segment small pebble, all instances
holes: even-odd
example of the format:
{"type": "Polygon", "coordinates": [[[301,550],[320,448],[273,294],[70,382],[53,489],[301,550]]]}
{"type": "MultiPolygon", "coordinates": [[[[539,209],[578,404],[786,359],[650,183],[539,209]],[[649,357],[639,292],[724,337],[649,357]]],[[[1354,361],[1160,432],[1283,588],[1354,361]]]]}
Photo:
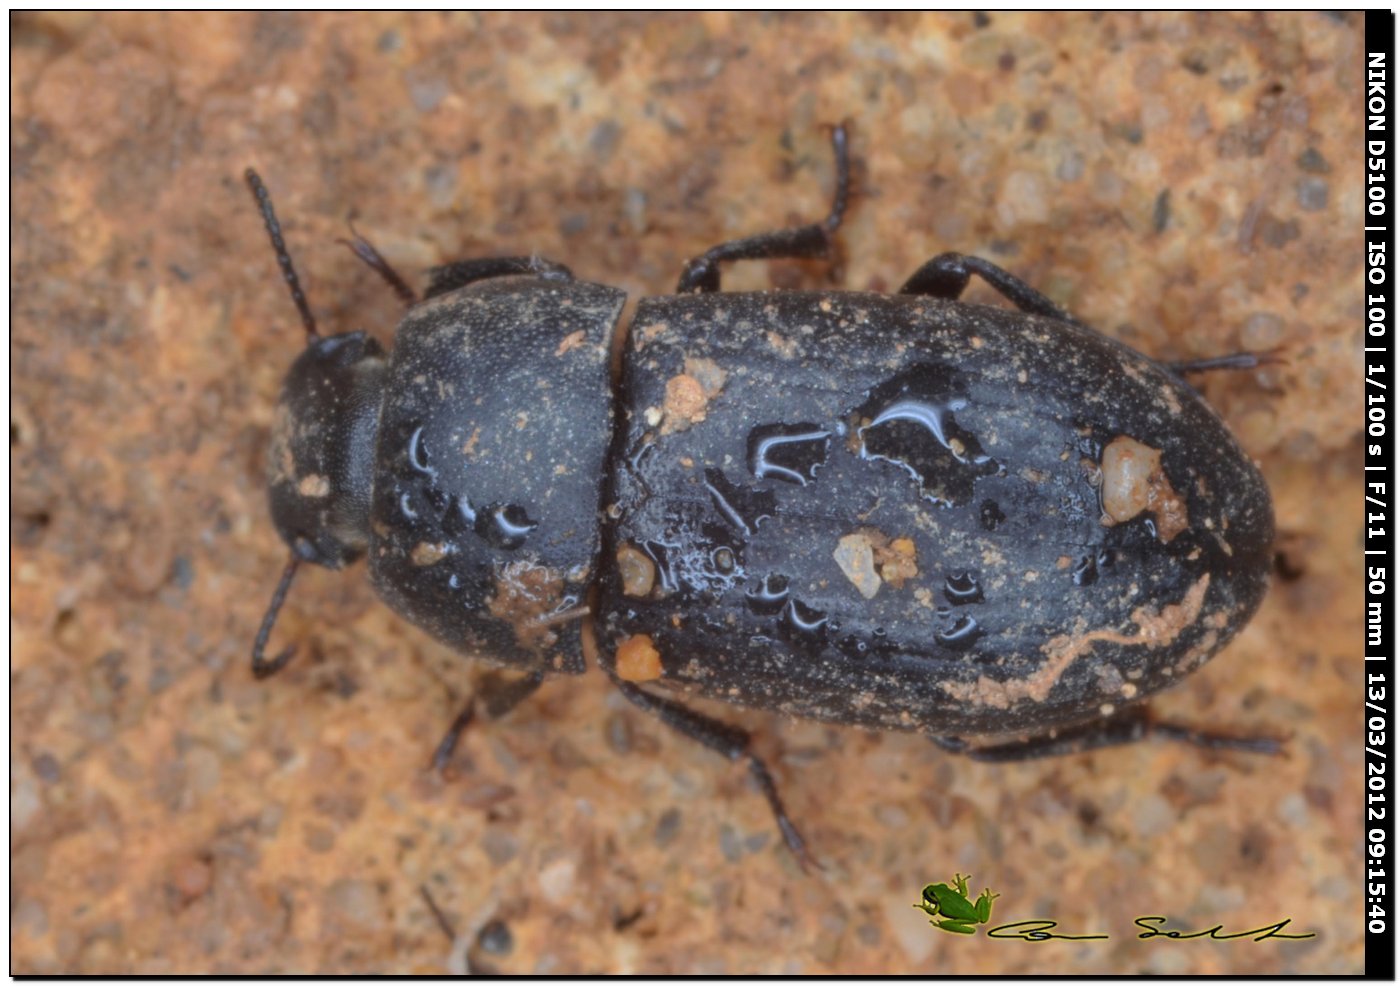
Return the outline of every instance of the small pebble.
{"type": "Polygon", "coordinates": [[[1331,172],[1331,166],[1316,148],[1308,147],[1299,157],[1297,161],[1299,169],[1316,174],[1323,174],[1331,172]]]}
{"type": "Polygon", "coordinates": [[[736,830],[730,824],[722,824],[720,828],[719,839],[722,853],[729,862],[736,863],[742,858],[743,852],[742,843],[736,830]]]}
{"type": "Polygon", "coordinates": [[[621,135],[621,127],[614,119],[606,119],[599,122],[594,128],[588,139],[589,149],[601,162],[607,162],[612,156],[615,151],[621,135]]]}
{"type": "Polygon", "coordinates": [[[178,863],[174,869],[173,878],[174,886],[186,904],[207,893],[213,882],[213,868],[205,859],[191,858],[178,863]]]}
{"type": "Polygon", "coordinates": [[[1307,807],[1306,800],[1300,792],[1292,792],[1284,797],[1279,803],[1277,813],[1278,817],[1288,825],[1301,829],[1306,828],[1309,822],[1309,812],[1307,807]]]}
{"type": "Polygon", "coordinates": [[[424,113],[430,112],[440,104],[448,93],[448,86],[440,79],[435,78],[423,79],[415,79],[411,78],[408,84],[409,96],[416,109],[424,113]]]}
{"type": "Polygon", "coordinates": [[[495,955],[507,955],[513,948],[513,936],[507,924],[499,919],[491,919],[479,932],[477,938],[477,945],[485,952],[495,955]]]}
{"type": "Polygon", "coordinates": [[[573,743],[566,737],[559,737],[550,746],[550,758],[554,765],[565,770],[573,770],[587,765],[588,761],[573,743]]]}
{"type": "Polygon", "coordinates": [[[1246,320],[1241,331],[1241,345],[1246,349],[1252,351],[1266,350],[1278,345],[1284,337],[1285,327],[1283,320],[1277,315],[1266,312],[1260,312],[1252,315],[1246,320]]]}
{"type": "Polygon", "coordinates": [[[1067,182],[1077,181],[1083,176],[1085,169],[1084,158],[1076,152],[1070,152],[1061,161],[1056,170],[1057,179],[1067,182]]]}
{"type": "Polygon", "coordinates": [[[383,924],[384,916],[380,896],[374,885],[368,880],[353,878],[340,878],[332,884],[327,894],[328,904],[343,917],[366,928],[378,928],[383,924]]]}
{"type": "Polygon", "coordinates": [[[517,856],[520,848],[518,840],[512,834],[499,828],[491,828],[486,831],[481,840],[482,849],[493,863],[498,866],[503,865],[517,856]]]}
{"type": "Polygon", "coordinates": [[[41,752],[34,757],[31,766],[37,776],[46,783],[55,783],[61,778],[61,771],[59,763],[51,753],[41,752]]]}
{"type": "Polygon", "coordinates": [[[1320,211],[1327,207],[1329,199],[1329,183],[1323,179],[1311,177],[1300,180],[1297,189],[1297,197],[1299,205],[1302,209],[1309,211],[1320,211]]]}
{"type": "Polygon", "coordinates": [[[539,885],[547,898],[555,902],[569,899],[574,888],[577,871],[577,865],[572,859],[564,858],[555,861],[545,866],[539,874],[539,885]]]}
{"type": "Polygon", "coordinates": [[[172,581],[179,589],[188,589],[194,582],[194,568],[192,560],[187,555],[179,554],[174,559],[172,565],[172,581]]]}
{"type": "Polygon", "coordinates": [[[664,848],[672,843],[680,832],[682,815],[679,809],[673,807],[666,810],[661,816],[657,823],[653,836],[654,844],[659,848],[664,848]]]}
{"type": "Polygon", "coordinates": [[[11,915],[11,926],[12,932],[26,935],[32,938],[42,937],[48,930],[47,912],[42,904],[34,899],[25,897],[20,899],[14,906],[11,915]]]}
{"type": "Polygon", "coordinates": [[[326,853],[332,850],[335,844],[335,834],[333,830],[326,826],[314,823],[308,823],[303,826],[303,842],[308,851],[315,853],[326,853]]]}
{"type": "Polygon", "coordinates": [[[12,831],[25,828],[41,811],[42,805],[37,786],[30,778],[12,779],[10,807],[10,819],[12,831]]]}
{"type": "Polygon", "coordinates": [[[606,735],[609,746],[616,753],[624,755],[630,752],[632,748],[633,731],[630,720],[624,713],[614,712],[609,716],[606,726],[606,735]]]}
{"type": "Polygon", "coordinates": [[[1133,808],[1134,829],[1141,838],[1149,838],[1163,834],[1171,829],[1176,820],[1176,813],[1167,800],[1158,794],[1153,793],[1136,801],[1133,808]]]}

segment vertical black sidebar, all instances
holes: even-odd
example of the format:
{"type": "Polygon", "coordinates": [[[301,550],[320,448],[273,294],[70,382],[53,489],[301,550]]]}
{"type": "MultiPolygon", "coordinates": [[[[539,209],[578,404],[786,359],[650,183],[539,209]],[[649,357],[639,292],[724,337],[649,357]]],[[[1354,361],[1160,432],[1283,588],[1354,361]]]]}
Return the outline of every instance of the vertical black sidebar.
{"type": "Polygon", "coordinates": [[[1392,875],[1395,867],[1393,819],[1397,806],[1389,790],[1394,750],[1391,709],[1397,697],[1393,652],[1394,597],[1391,588],[1394,540],[1388,505],[1394,490],[1394,417],[1390,412],[1389,389],[1393,383],[1393,233],[1395,209],[1390,177],[1394,163],[1390,99],[1390,75],[1394,61],[1394,13],[1369,9],[1365,14],[1365,80],[1364,119],[1366,211],[1365,346],[1365,513],[1364,544],[1366,641],[1364,698],[1365,868],[1366,977],[1394,980],[1395,925],[1398,915],[1392,875]]]}

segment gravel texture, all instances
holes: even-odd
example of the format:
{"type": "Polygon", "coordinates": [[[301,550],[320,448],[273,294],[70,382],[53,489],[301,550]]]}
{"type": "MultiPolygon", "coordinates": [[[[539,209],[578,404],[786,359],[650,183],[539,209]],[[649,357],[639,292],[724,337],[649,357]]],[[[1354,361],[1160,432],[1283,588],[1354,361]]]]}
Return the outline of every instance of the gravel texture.
{"type": "MultiPolygon", "coordinates": [[[[1360,454],[1362,21],[1348,14],[781,16],[21,14],[12,19],[11,130],[11,971],[19,973],[440,973],[463,965],[504,972],[1353,974],[1361,969],[1360,454]],[[538,252],[637,297],[671,290],[686,258],[723,239],[824,215],[832,170],[823,123],[851,119],[857,191],[842,239],[846,287],[890,291],[932,254],[952,249],[989,256],[1118,339],[1170,360],[1282,345],[1289,362],[1199,382],[1273,487],[1283,572],[1251,626],[1209,666],[1157,701],[1172,717],[1290,735],[1287,759],[1261,759],[1153,744],[1024,765],[986,766],[950,757],[914,735],[876,734],[707,707],[758,732],[788,804],[826,869],[807,877],[786,851],[749,776],[640,715],[597,674],[549,685],[505,720],[471,727],[444,779],[424,769],[436,741],[472,687],[473,668],[377,603],[361,569],[301,574],[274,637],[302,649],[279,679],[254,682],[247,651],[285,555],[267,517],[262,465],[279,382],[302,337],[241,174],[255,164],[270,186],[315,314],[327,330],[365,329],[391,344],[397,299],[340,244],[347,215],[417,285],[429,265],[476,255],[538,252]],[[994,920],[1053,916],[1066,932],[1111,934],[1111,939],[1038,946],[937,932],[913,907],[922,886],[958,871],[998,893],[994,920]],[[1140,942],[1132,917],[1157,913],[1186,928],[1248,929],[1291,917],[1309,941],[1140,942]]],[[[741,264],[725,277],[731,288],[822,287],[822,263],[741,264]]]]}

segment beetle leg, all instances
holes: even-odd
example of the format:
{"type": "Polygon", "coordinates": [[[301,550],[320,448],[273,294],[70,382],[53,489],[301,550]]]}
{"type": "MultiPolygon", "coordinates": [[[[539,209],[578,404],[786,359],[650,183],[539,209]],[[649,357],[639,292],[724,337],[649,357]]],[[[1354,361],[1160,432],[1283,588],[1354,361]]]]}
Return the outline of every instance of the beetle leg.
{"type": "Polygon", "coordinates": [[[836,164],[836,183],[831,209],[826,219],[819,223],[768,232],[719,244],[687,262],[677,286],[677,294],[720,291],[720,263],[734,260],[790,258],[822,258],[830,256],[832,236],[842,223],[849,195],[849,172],[848,135],[844,123],[832,128],[832,142],[836,164]]]}
{"type": "Polygon", "coordinates": [[[347,246],[365,263],[381,276],[405,305],[411,306],[417,302],[417,297],[413,290],[371,243],[358,233],[352,222],[347,221],[352,235],[352,240],[342,239],[338,241],[347,246]]]}
{"type": "Polygon", "coordinates": [[[930,735],[930,739],[943,750],[986,762],[1009,762],[1065,755],[1136,742],[1156,736],[1209,749],[1238,751],[1274,755],[1282,753],[1283,740],[1270,736],[1242,736],[1196,729],[1182,724],[1154,721],[1147,706],[1139,706],[1109,718],[1015,741],[976,746],[959,737],[930,735]]]}
{"type": "Polygon", "coordinates": [[[252,651],[251,669],[255,679],[262,680],[283,669],[295,654],[296,645],[289,645],[272,659],[265,658],[266,645],[301,560],[295,553],[289,559],[273,595],[256,636],[252,651]]]}
{"type": "Polygon", "coordinates": [[[502,718],[537,691],[545,680],[542,672],[536,671],[523,677],[509,678],[496,675],[489,675],[483,680],[478,693],[483,701],[488,715],[493,719],[502,718]]]}
{"type": "Polygon", "coordinates": [[[1245,351],[1217,357],[1193,360],[1169,362],[1165,364],[1172,372],[1179,374],[1217,370],[1248,370],[1267,365],[1284,364],[1288,362],[1281,347],[1262,351],[1245,351]]]}
{"type": "Polygon", "coordinates": [[[786,844],[804,869],[821,868],[812,856],[796,827],[787,814],[769,770],[761,759],[749,750],[751,738],[747,732],[694,711],[677,702],[654,695],[614,676],[613,682],[627,699],[671,728],[734,761],[746,758],[751,772],[768,802],[786,844]]]}
{"type": "Polygon", "coordinates": [[[978,275],[1020,310],[1029,314],[1044,316],[1084,327],[1083,323],[1026,283],[1002,268],[982,258],[949,252],[934,257],[917,270],[900,289],[899,294],[923,295],[955,301],[966,288],[973,273],[978,275]]]}
{"type": "Polygon", "coordinates": [[[440,741],[429,763],[429,769],[440,774],[447,766],[465,730],[475,717],[475,697],[469,698],[440,741]]]}
{"type": "Polygon", "coordinates": [[[429,283],[424,295],[425,300],[450,292],[474,282],[491,278],[520,275],[537,277],[550,280],[574,280],[570,269],[561,264],[536,256],[514,257],[484,258],[457,262],[433,268],[429,271],[429,283]]]}
{"type": "Polygon", "coordinates": [[[447,766],[465,730],[475,717],[476,702],[478,698],[483,702],[487,713],[492,719],[502,718],[538,690],[544,679],[542,672],[534,672],[522,678],[507,678],[492,674],[482,680],[477,693],[468,700],[438,744],[430,763],[430,769],[439,772],[447,766]]]}

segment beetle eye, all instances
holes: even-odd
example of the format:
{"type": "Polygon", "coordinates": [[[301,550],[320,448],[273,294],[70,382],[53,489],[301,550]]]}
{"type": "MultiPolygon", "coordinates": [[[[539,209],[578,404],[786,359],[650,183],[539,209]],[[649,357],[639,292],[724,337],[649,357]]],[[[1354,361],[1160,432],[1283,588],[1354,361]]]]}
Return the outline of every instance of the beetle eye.
{"type": "Polygon", "coordinates": [[[301,560],[313,563],[320,563],[320,554],[316,549],[313,543],[305,536],[299,535],[294,539],[292,546],[293,553],[301,560]]]}

